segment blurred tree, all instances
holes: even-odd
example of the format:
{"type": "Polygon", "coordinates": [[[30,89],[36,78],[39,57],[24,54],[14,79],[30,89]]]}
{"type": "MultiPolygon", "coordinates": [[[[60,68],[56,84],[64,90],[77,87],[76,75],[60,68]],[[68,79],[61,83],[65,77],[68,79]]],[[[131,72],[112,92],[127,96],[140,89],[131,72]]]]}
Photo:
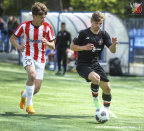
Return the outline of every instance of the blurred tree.
{"type": "MultiPolygon", "coordinates": [[[[137,1],[138,3],[142,2],[144,3],[144,1],[142,0],[121,0],[123,1],[117,0],[88,0],[90,1],[86,0],[71,0],[71,3],[70,3],[73,7],[75,12],[76,11],[94,11],[98,10],[101,11],[105,11],[113,13],[117,15],[122,18],[133,17],[139,17],[144,15],[132,15],[134,16],[129,15],[131,12],[130,2],[132,3],[137,1]]],[[[144,8],[144,4],[143,5],[142,9],[143,7],[144,8]]],[[[144,10],[143,8],[143,12],[144,12],[144,10]]]]}
{"type": "Polygon", "coordinates": [[[48,2],[48,8],[52,11],[62,11],[63,9],[62,0],[48,0],[47,4],[48,2]]]}
{"type": "Polygon", "coordinates": [[[5,14],[6,15],[13,15],[18,16],[20,15],[20,11],[23,10],[31,10],[31,6],[36,2],[40,2],[46,4],[46,6],[47,6],[49,10],[54,11],[62,11],[63,7],[62,3],[64,2],[61,0],[51,0],[53,1],[49,0],[4,0],[5,14]]]}
{"type": "Polygon", "coordinates": [[[64,9],[68,9],[69,5],[70,7],[70,1],[72,0],[62,0],[63,8],[64,9]]]}
{"type": "Polygon", "coordinates": [[[1,18],[4,14],[4,11],[3,0],[0,0],[0,16],[1,18]]]}
{"type": "MultiPolygon", "coordinates": [[[[47,4],[46,5],[50,11],[61,11],[64,9],[68,9],[69,6],[72,6],[74,9],[74,11],[93,11],[97,10],[102,11],[107,11],[115,14],[122,18],[135,17],[139,17],[140,15],[138,16],[134,15],[129,15],[131,12],[130,2],[132,3],[136,1],[139,2],[143,2],[143,7],[142,5],[143,10],[143,14],[144,14],[144,1],[142,0],[121,0],[123,1],[117,0],[0,0],[0,15],[1,15],[4,9],[3,7],[5,7],[5,12],[4,10],[5,15],[12,15],[19,16],[21,10],[31,10],[31,7],[33,3],[37,2],[41,2],[45,4],[47,4]]],[[[144,17],[144,15],[142,15],[140,16],[143,17],[144,17]]]]}

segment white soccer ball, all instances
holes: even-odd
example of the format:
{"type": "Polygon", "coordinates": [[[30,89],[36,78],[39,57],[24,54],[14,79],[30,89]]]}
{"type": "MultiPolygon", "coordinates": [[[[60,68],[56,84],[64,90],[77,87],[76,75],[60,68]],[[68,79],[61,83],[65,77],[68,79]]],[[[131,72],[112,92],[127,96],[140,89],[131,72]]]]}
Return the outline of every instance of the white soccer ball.
{"type": "Polygon", "coordinates": [[[54,70],[54,65],[52,63],[49,67],[49,70],[52,71],[54,70]]]}
{"type": "Polygon", "coordinates": [[[95,111],[95,118],[99,123],[103,123],[107,122],[110,118],[110,114],[109,110],[103,107],[99,108],[95,111]]]}

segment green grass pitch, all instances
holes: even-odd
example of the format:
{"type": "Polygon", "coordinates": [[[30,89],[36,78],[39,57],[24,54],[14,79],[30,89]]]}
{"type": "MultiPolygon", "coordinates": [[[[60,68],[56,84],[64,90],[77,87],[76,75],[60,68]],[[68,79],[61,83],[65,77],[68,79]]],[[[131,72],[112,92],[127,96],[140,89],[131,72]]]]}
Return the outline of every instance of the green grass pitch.
{"type": "MultiPolygon", "coordinates": [[[[67,73],[66,76],[55,76],[55,72],[46,70],[41,90],[35,95],[33,99],[34,107],[36,114],[32,115],[28,115],[24,108],[23,110],[19,108],[20,96],[21,90],[25,89],[25,85],[27,78],[26,73],[22,66],[19,66],[15,64],[5,63],[0,62],[0,131],[99,131],[103,130],[110,131],[135,131],[144,130],[144,77],[109,77],[112,90],[112,97],[111,110],[117,115],[117,119],[112,118],[107,122],[103,124],[99,124],[94,117],[95,108],[93,102],[93,100],[90,89],[90,83],[86,83],[85,80],[79,77],[77,73],[67,73]]],[[[100,88],[99,97],[101,101],[102,92],[100,88]]]]}

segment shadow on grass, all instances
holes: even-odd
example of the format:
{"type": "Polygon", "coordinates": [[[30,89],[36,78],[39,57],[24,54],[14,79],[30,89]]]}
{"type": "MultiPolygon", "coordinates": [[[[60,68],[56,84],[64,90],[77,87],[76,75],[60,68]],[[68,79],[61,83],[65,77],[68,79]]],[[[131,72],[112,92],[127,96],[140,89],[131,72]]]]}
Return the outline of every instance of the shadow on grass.
{"type": "Polygon", "coordinates": [[[5,114],[0,114],[0,116],[11,117],[15,116],[26,117],[42,117],[44,119],[58,118],[59,120],[59,118],[64,119],[78,118],[91,118],[95,116],[77,116],[73,115],[75,116],[67,115],[50,115],[36,114],[17,114],[17,112],[5,112],[5,114]]]}

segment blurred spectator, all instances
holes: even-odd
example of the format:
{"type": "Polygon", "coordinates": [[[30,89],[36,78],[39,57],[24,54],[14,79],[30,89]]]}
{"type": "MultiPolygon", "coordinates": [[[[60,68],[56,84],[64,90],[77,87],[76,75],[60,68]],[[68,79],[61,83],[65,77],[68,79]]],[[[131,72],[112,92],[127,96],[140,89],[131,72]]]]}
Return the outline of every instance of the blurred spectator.
{"type": "Polygon", "coordinates": [[[65,23],[61,23],[61,31],[58,32],[56,40],[57,52],[58,68],[58,73],[57,71],[56,75],[61,75],[61,61],[63,61],[63,68],[64,66],[63,70],[63,74],[64,76],[66,72],[67,62],[67,49],[71,48],[70,47],[71,40],[71,36],[69,32],[67,30],[66,32],[66,27],[65,23]]]}
{"type": "MultiPolygon", "coordinates": [[[[10,16],[8,20],[8,25],[9,39],[13,33],[14,30],[18,27],[19,23],[16,17],[14,17],[10,16]]],[[[17,48],[11,44],[9,45],[12,45],[11,50],[11,51],[13,54],[17,54],[18,52],[17,53],[17,48]]]]}
{"type": "Polygon", "coordinates": [[[57,52],[55,50],[51,50],[48,54],[48,60],[49,70],[54,70],[55,54],[57,52]]]}
{"type": "Polygon", "coordinates": [[[68,68],[67,68],[69,72],[73,67],[73,63],[74,51],[70,49],[67,49],[67,60],[68,68]]]}
{"type": "Polygon", "coordinates": [[[68,12],[68,9],[65,9],[62,11],[67,12],[68,12]]]}
{"type": "Polygon", "coordinates": [[[0,29],[2,34],[3,32],[6,36],[7,32],[7,25],[5,21],[4,21],[2,17],[0,17],[0,29]]]}
{"type": "Polygon", "coordinates": [[[68,9],[69,12],[73,12],[73,7],[70,6],[68,9]]]}
{"type": "Polygon", "coordinates": [[[73,51],[70,49],[67,50],[68,54],[68,70],[71,72],[76,72],[75,60],[77,59],[77,51],[73,51]]]}
{"type": "Polygon", "coordinates": [[[75,63],[77,58],[77,51],[74,51],[73,64],[74,62],[73,66],[73,70],[72,68],[71,72],[77,72],[76,69],[75,63]]]}
{"type": "Polygon", "coordinates": [[[11,28],[12,30],[11,26],[12,28],[12,24],[13,16],[9,16],[8,21],[8,27],[7,25],[9,31],[11,28]]]}
{"type": "Polygon", "coordinates": [[[6,47],[6,41],[7,29],[7,25],[5,21],[4,21],[2,17],[0,17],[0,51],[3,51],[1,52],[5,51],[6,47]]]}
{"type": "Polygon", "coordinates": [[[16,17],[14,17],[12,21],[12,29],[14,29],[14,30],[18,27],[19,23],[16,17]]]}
{"type": "Polygon", "coordinates": [[[7,25],[9,36],[10,37],[11,36],[13,31],[12,30],[12,24],[13,16],[9,16],[8,21],[8,25],[7,23],[8,27],[7,25]]]}
{"type": "Polygon", "coordinates": [[[54,62],[55,54],[56,53],[55,50],[51,50],[49,54],[48,52],[48,57],[49,63],[54,62]]]}

